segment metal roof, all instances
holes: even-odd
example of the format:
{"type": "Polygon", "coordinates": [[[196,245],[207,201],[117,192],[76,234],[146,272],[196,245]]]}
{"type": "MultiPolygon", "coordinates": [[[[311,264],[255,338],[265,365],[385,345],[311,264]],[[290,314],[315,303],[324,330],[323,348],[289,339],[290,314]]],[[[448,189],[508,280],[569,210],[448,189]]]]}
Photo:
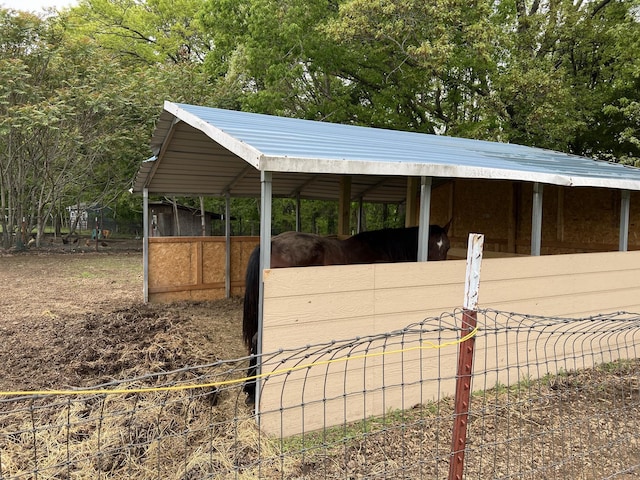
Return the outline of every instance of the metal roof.
{"type": "Polygon", "coordinates": [[[464,178],[516,180],[568,186],[584,186],[634,190],[640,190],[640,169],[548,150],[517,145],[401,131],[337,124],[166,102],[151,141],[151,147],[155,156],[141,165],[135,180],[134,191],[141,192],[146,186],[150,193],[217,196],[228,194],[237,197],[260,197],[260,171],[273,171],[273,195],[320,199],[336,199],[339,194],[339,180],[342,175],[352,175],[351,194],[353,199],[361,198],[371,202],[401,202],[406,194],[406,177],[432,176],[436,185],[439,179],[464,178]]]}

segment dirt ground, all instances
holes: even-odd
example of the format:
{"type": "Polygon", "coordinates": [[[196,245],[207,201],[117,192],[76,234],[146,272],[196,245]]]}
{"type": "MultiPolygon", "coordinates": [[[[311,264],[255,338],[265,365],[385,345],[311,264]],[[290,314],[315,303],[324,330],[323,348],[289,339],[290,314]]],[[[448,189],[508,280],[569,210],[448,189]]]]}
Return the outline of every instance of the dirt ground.
{"type": "Polygon", "coordinates": [[[106,381],[143,374],[146,368],[169,370],[180,367],[242,357],[246,354],[241,341],[241,300],[233,299],[214,302],[178,303],[167,305],[144,305],[143,300],[142,241],[110,240],[106,246],[99,245],[97,253],[94,244],[89,247],[82,245],[45,244],[43,248],[32,248],[25,252],[0,252],[0,364],[0,389],[5,390],[63,389],[70,387],[95,385],[106,381]]]}
{"type": "MultiPolygon", "coordinates": [[[[168,371],[185,366],[238,358],[246,354],[241,341],[241,299],[146,306],[142,300],[142,254],[140,241],[109,241],[106,246],[55,243],[25,252],[0,252],[0,388],[3,392],[92,386],[118,379],[135,377],[153,371],[168,371]]],[[[598,371],[560,377],[555,383],[543,383],[500,393],[494,390],[475,400],[476,415],[469,423],[470,444],[468,478],[497,478],[525,469],[533,472],[517,478],[636,478],[640,457],[637,406],[639,395],[637,361],[613,372],[598,371]],[[582,441],[589,447],[585,456],[582,441]]],[[[307,451],[273,455],[274,473],[269,476],[269,463],[263,463],[261,478],[390,478],[383,473],[400,465],[409,479],[412,466],[422,468],[425,452],[442,454],[442,463],[447,457],[448,439],[451,424],[418,416],[414,424],[411,413],[406,413],[399,425],[386,424],[378,431],[337,442],[334,447],[307,451]],[[288,473],[278,470],[282,457],[290,464],[288,473]]],[[[451,402],[445,401],[438,412],[446,416],[451,402]]],[[[252,449],[261,454],[264,462],[269,458],[264,447],[252,449]]],[[[442,478],[439,474],[419,471],[424,478],[442,478]]],[[[238,449],[238,437],[235,433],[229,444],[238,449]]],[[[221,449],[220,439],[216,439],[215,449],[221,449]]],[[[28,449],[25,457],[28,461],[33,454],[28,449]]],[[[243,453],[251,450],[242,444],[243,453]]]]}

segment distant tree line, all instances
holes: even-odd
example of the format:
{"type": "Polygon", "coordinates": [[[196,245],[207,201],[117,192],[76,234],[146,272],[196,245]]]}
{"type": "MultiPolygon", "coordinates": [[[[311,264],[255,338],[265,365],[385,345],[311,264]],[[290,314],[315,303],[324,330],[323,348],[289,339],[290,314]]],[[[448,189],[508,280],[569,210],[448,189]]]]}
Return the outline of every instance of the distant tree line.
{"type": "MultiPolygon", "coordinates": [[[[524,144],[636,165],[640,163],[640,0],[430,0],[127,0],[81,0],[77,7],[37,14],[0,8],[0,224],[3,247],[11,246],[24,221],[40,242],[47,224],[56,231],[68,205],[98,202],[113,209],[125,221],[141,221],[141,200],[127,193],[140,162],[152,155],[147,144],[165,100],[325,121],[524,144]]],[[[315,201],[304,208],[303,228],[324,233],[334,232],[335,205],[315,201]]],[[[369,227],[393,224],[402,205],[367,206],[369,227]]],[[[237,200],[232,202],[232,216],[253,222],[258,214],[256,199],[237,200]]],[[[291,201],[281,199],[274,209],[274,230],[292,228],[291,201]]],[[[207,199],[207,209],[220,211],[221,199],[207,199]]]]}

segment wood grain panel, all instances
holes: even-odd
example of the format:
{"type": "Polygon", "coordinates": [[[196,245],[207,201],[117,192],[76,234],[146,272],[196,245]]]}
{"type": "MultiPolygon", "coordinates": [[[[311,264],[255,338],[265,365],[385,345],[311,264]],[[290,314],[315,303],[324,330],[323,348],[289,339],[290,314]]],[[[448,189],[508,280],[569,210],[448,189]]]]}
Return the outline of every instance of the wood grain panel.
{"type": "MultiPolygon", "coordinates": [[[[265,309],[263,346],[265,352],[328,341],[382,334],[458,309],[463,303],[465,260],[433,263],[361,265],[273,270],[265,272],[265,309]]],[[[271,378],[265,382],[261,403],[261,426],[268,432],[284,436],[385,413],[388,409],[406,408],[428,400],[453,394],[457,347],[414,349],[428,343],[430,333],[415,331],[415,335],[389,336],[380,341],[367,343],[369,351],[375,355],[365,360],[349,359],[348,364],[314,367],[298,372],[271,378]],[[388,355],[376,355],[385,347],[388,355]]],[[[640,252],[611,252],[540,257],[491,258],[483,260],[478,307],[525,314],[578,318],[623,310],[640,312],[640,252]]],[[[477,336],[475,371],[481,373],[482,385],[474,384],[474,388],[493,388],[497,382],[514,384],[513,374],[534,378],[559,369],[584,368],[593,364],[635,354],[635,346],[640,340],[640,334],[635,332],[617,340],[621,347],[614,351],[604,350],[598,342],[579,343],[579,335],[560,335],[563,330],[571,331],[573,322],[565,322],[537,332],[535,346],[527,335],[526,325],[515,333],[504,328],[499,335],[488,332],[477,336]]],[[[274,363],[280,369],[292,363],[274,363]]],[[[435,343],[447,340],[441,336],[435,343]]],[[[313,364],[313,356],[305,359],[313,364]]]]}
{"type": "MultiPolygon", "coordinates": [[[[224,298],[226,294],[225,280],[226,276],[226,239],[222,237],[154,237],[149,239],[149,264],[148,287],[150,301],[159,303],[186,300],[212,300],[224,298]]],[[[256,237],[231,237],[231,295],[244,295],[244,279],[249,256],[260,240],[256,237]]]]}

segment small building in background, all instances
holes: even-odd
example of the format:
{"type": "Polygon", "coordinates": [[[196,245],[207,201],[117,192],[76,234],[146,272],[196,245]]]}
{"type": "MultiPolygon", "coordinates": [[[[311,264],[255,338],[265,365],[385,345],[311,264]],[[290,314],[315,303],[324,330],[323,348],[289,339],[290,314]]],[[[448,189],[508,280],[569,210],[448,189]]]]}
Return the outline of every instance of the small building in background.
{"type": "Polygon", "coordinates": [[[95,203],[91,204],[86,202],[82,202],[75,205],[71,205],[67,207],[69,223],[69,229],[77,231],[95,230],[97,224],[98,229],[104,229],[115,230],[116,223],[114,217],[114,213],[111,208],[95,203]]]}
{"type": "Polygon", "coordinates": [[[204,216],[204,235],[203,232],[202,217],[200,209],[177,204],[175,205],[169,201],[164,200],[160,201],[150,201],[148,216],[150,222],[149,235],[153,237],[180,236],[212,236],[215,222],[223,222],[223,215],[205,211],[204,216]]]}

